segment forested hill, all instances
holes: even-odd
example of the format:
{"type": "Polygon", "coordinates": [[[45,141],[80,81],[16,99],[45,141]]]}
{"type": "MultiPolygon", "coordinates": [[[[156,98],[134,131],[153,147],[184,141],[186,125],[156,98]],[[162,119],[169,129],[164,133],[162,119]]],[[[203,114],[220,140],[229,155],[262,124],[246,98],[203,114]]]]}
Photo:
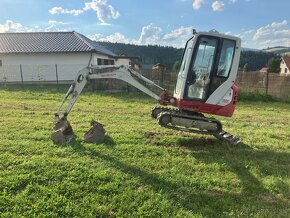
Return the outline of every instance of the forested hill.
{"type": "Polygon", "coordinates": [[[246,64],[248,65],[248,70],[251,71],[255,71],[267,66],[268,61],[272,58],[276,58],[277,56],[277,55],[271,52],[255,51],[242,51],[241,54],[240,62],[239,67],[241,69],[243,69],[246,64]]]}
{"type": "Polygon", "coordinates": [[[116,43],[102,42],[98,42],[100,45],[119,55],[123,53],[127,55],[128,56],[135,56],[140,57],[140,60],[142,64],[153,64],[160,63],[164,64],[167,68],[167,69],[171,70],[175,62],[180,60],[180,59],[182,55],[183,49],[179,49],[172,47],[163,46],[151,45],[143,46],[130,44],[116,43]]]}
{"type": "MultiPolygon", "coordinates": [[[[176,61],[179,61],[182,55],[183,49],[179,49],[172,47],[152,45],[142,46],[138,45],[118,43],[99,42],[100,45],[110,50],[119,55],[123,53],[129,56],[136,56],[140,57],[141,64],[152,64],[161,63],[165,65],[168,70],[172,70],[173,66],[176,61]]],[[[269,52],[255,51],[243,50],[241,54],[240,65],[240,69],[244,69],[243,68],[246,63],[248,66],[248,70],[253,71],[258,70],[266,66],[268,61],[272,58],[277,56],[275,53],[269,52]]]]}

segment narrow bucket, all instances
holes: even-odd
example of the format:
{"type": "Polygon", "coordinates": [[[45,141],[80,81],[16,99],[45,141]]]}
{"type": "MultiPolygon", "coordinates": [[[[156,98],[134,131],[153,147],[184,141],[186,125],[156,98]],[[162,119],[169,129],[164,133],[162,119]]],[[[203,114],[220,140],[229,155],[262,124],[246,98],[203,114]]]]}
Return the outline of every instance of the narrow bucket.
{"type": "Polygon", "coordinates": [[[51,138],[54,143],[57,144],[66,144],[70,142],[74,137],[74,133],[72,128],[69,122],[66,117],[60,118],[58,116],[55,118],[54,125],[54,129],[55,131],[51,134],[51,138]]]}

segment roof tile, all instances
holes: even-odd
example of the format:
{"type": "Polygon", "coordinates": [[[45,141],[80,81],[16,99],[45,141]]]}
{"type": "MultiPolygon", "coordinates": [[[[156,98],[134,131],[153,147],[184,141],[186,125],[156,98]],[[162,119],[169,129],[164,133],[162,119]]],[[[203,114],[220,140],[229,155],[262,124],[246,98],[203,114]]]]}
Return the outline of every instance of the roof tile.
{"type": "Polygon", "coordinates": [[[34,53],[67,52],[95,52],[111,56],[118,56],[110,51],[104,48],[97,43],[78,33],[74,31],[72,32],[34,32],[12,33],[0,33],[0,53],[34,53]]]}

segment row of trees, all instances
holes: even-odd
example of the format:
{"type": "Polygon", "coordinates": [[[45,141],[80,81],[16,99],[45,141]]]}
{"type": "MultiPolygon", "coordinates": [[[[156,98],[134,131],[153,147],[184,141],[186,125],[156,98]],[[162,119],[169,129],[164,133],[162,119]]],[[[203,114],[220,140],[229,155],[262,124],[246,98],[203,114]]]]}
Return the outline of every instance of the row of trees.
{"type": "Polygon", "coordinates": [[[268,72],[279,73],[280,71],[280,56],[271,52],[255,51],[244,51],[241,53],[240,64],[240,70],[242,70],[245,72],[258,70],[264,67],[268,67],[268,72]]]}
{"type": "Polygon", "coordinates": [[[180,59],[182,55],[183,49],[179,49],[172,47],[167,46],[149,45],[135,45],[131,44],[115,43],[103,42],[99,42],[100,45],[112,51],[117,55],[124,54],[131,56],[139,57],[141,63],[144,64],[155,64],[160,63],[166,66],[166,68],[171,70],[172,69],[175,62],[180,59]]]}
{"type": "MultiPolygon", "coordinates": [[[[162,63],[169,70],[177,71],[179,64],[183,51],[183,49],[178,49],[173,47],[152,45],[142,46],[138,45],[118,43],[99,42],[100,45],[110,50],[119,55],[124,54],[131,56],[139,57],[140,62],[143,64],[151,64],[162,63]]],[[[275,54],[271,52],[255,51],[242,51],[241,54],[239,69],[245,71],[255,71],[260,69],[266,66],[269,68],[269,72],[279,72],[280,68],[280,57],[275,54]]]]}

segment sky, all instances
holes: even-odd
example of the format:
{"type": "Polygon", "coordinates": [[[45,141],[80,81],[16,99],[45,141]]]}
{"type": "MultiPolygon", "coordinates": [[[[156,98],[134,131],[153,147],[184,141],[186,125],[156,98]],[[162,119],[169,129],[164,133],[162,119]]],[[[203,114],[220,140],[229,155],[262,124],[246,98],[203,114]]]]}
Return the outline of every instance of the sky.
{"type": "Polygon", "coordinates": [[[238,36],[242,39],[242,46],[248,48],[254,48],[259,49],[276,46],[290,46],[290,0],[176,0],[73,0],[0,0],[0,32],[27,32],[70,31],[76,31],[96,41],[103,41],[118,42],[145,45],[151,44],[156,45],[173,46],[178,48],[183,47],[186,41],[192,34],[192,29],[199,31],[209,31],[214,29],[222,33],[238,36]]]}

